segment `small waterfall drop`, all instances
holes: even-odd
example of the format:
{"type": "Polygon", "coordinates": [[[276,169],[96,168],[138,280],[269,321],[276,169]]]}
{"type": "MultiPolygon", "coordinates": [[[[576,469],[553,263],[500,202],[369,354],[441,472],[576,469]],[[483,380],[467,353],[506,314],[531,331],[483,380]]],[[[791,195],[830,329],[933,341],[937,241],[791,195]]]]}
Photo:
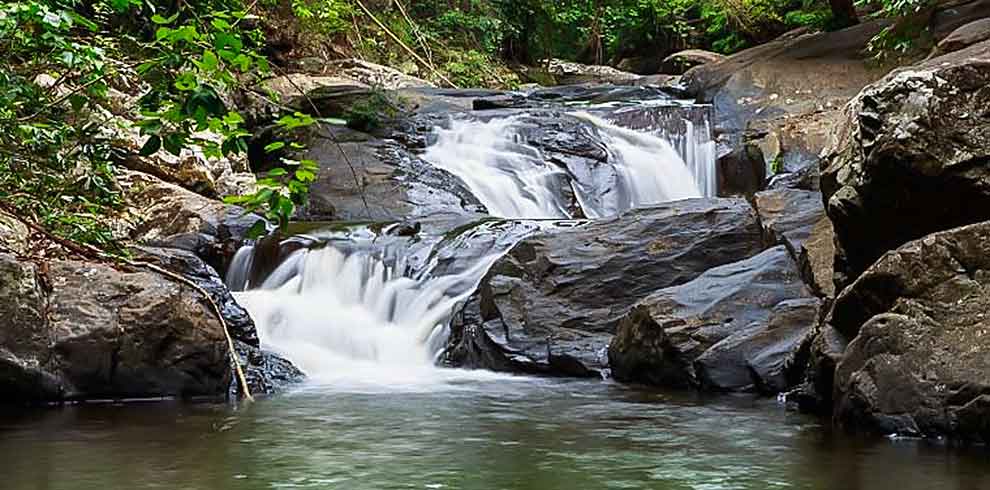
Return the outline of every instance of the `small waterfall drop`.
{"type": "MultiPolygon", "coordinates": [[[[357,239],[357,243],[330,239],[320,248],[302,248],[291,253],[255,288],[233,292],[238,302],[247,309],[254,320],[262,346],[289,359],[313,381],[340,386],[346,384],[404,386],[429,383],[440,379],[435,362],[446,341],[448,321],[458,303],[474,292],[491,265],[517,241],[539,227],[522,223],[483,223],[457,236],[444,238],[430,244],[414,246],[408,243],[376,245],[373,240],[357,239]]],[[[252,246],[246,246],[228,273],[228,278],[244,281],[250,276],[252,246]]]]}
{"type": "Polygon", "coordinates": [[[655,135],[623,128],[585,112],[571,114],[592,124],[600,131],[604,143],[617,170],[619,179],[616,185],[624,190],[624,202],[620,202],[620,209],[630,209],[668,201],[700,197],[702,195],[691,172],[677,153],[667,141],[655,135]]]}
{"type": "Polygon", "coordinates": [[[564,172],[544,160],[539,150],[529,145],[516,141],[513,126],[519,122],[517,118],[509,117],[486,122],[467,120],[453,120],[450,129],[437,129],[437,142],[428,148],[421,158],[433,165],[447,171],[461,179],[493,216],[515,218],[561,218],[568,217],[567,207],[552,190],[552,186],[559,184],[564,172]]]}

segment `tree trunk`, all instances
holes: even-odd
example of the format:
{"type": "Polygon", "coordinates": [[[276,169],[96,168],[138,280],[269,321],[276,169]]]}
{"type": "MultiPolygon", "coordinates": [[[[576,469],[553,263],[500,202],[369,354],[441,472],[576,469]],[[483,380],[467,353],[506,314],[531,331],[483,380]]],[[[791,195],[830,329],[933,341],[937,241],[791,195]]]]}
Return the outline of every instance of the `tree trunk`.
{"type": "Polygon", "coordinates": [[[833,16],[834,25],[839,28],[853,25],[858,23],[858,17],[855,9],[854,0],[829,0],[830,5],[833,16]]]}

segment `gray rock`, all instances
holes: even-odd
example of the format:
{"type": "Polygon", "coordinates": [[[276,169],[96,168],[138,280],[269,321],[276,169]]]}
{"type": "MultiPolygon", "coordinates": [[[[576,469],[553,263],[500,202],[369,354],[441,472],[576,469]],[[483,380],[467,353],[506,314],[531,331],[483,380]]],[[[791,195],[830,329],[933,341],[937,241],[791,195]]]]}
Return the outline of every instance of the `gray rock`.
{"type": "Polygon", "coordinates": [[[712,52],[698,49],[689,49],[674,53],[663,59],[660,70],[665,74],[681,75],[690,69],[699,66],[724,60],[726,56],[722,54],[712,52]]]}
{"type": "Polygon", "coordinates": [[[754,203],[768,244],[772,245],[781,244],[786,246],[796,260],[805,243],[810,237],[814,228],[825,216],[821,192],[788,189],[762,191],[754,196],[754,203]]]}
{"type": "Polygon", "coordinates": [[[845,426],[884,433],[929,436],[948,436],[990,442],[990,406],[985,402],[990,390],[987,374],[990,370],[990,267],[990,221],[925,236],[885,255],[837,297],[822,334],[833,338],[816,341],[822,368],[834,362],[834,386],[830,386],[827,368],[813,373],[823,401],[833,396],[835,419],[845,426]]]}
{"type": "Polygon", "coordinates": [[[864,90],[846,108],[846,120],[825,152],[822,188],[837,239],[836,280],[842,285],[848,284],[887,251],[933,232],[990,219],[990,176],[987,164],[990,157],[990,40],[956,52],[896,71],[864,90]]]}
{"type": "Polygon", "coordinates": [[[450,363],[459,366],[492,368],[563,374],[597,371],[605,367],[605,349],[619,321],[634,303],[656,290],[690,281],[708,269],[752,256],[762,250],[760,232],[753,210],[742,199],[695,199],[675,202],[629,212],[619,217],[582,224],[574,228],[540,233],[520,242],[512,251],[496,263],[481,285],[475,318],[468,318],[459,325],[459,329],[474,328],[468,335],[461,335],[456,324],[452,344],[464,338],[472,343],[460,352],[482,351],[473,355],[450,356],[450,363]],[[500,351],[493,354],[485,351],[494,347],[500,351]],[[480,339],[482,329],[489,340],[480,339]],[[495,367],[489,359],[499,359],[495,367]]]}
{"type": "Polygon", "coordinates": [[[800,278],[793,261],[782,245],[745,260],[713,268],[688,283],[660,290],[640,302],[621,320],[608,352],[613,375],[619,381],[634,381],[670,387],[698,387],[714,390],[752,390],[758,388],[772,392],[782,391],[790,384],[784,368],[817,321],[818,300],[812,297],[800,278]]]}

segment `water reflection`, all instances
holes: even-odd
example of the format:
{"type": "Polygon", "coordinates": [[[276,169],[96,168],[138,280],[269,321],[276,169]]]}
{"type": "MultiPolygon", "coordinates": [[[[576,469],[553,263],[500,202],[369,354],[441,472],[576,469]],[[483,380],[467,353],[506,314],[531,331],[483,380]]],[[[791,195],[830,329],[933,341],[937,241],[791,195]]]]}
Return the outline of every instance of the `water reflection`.
{"type": "Polygon", "coordinates": [[[816,420],[783,411],[771,402],[741,397],[714,398],[647,393],[605,383],[480,378],[458,381],[456,388],[427,392],[344,392],[326,387],[308,387],[289,395],[240,407],[167,403],[115,406],[78,406],[61,409],[0,413],[0,470],[4,489],[256,489],[291,488],[389,489],[410,488],[561,490],[601,488],[698,489],[874,489],[878,488],[967,490],[990,488],[987,448],[956,448],[916,441],[852,438],[830,432],[816,420]]]}

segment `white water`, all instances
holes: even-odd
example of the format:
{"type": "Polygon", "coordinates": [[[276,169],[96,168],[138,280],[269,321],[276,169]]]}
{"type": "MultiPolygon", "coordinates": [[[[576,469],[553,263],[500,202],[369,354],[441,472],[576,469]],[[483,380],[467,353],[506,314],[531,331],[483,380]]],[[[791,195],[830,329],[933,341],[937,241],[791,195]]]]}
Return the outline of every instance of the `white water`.
{"type": "Polygon", "coordinates": [[[546,161],[538,149],[516,141],[514,127],[518,122],[518,118],[511,117],[485,122],[466,120],[453,120],[450,129],[437,129],[437,142],[430,146],[422,156],[424,160],[460,178],[468,187],[472,194],[482,202],[490,214],[500,217],[523,218],[561,218],[568,217],[567,207],[553,190],[560,185],[564,172],[546,161]]]}
{"type": "MultiPolygon", "coordinates": [[[[234,295],[254,318],[262,345],[291,360],[314,381],[340,386],[353,384],[404,387],[448,381],[453,372],[434,367],[447,336],[447,325],[455,306],[474,291],[489,268],[520,236],[502,235],[487,247],[470,247],[472,231],[445,244],[456,259],[455,267],[448,263],[443,274],[435,274],[438,263],[408,268],[411,255],[423,262],[422,248],[417,252],[401,248],[386,261],[384,248],[378,244],[345,253],[328,244],[324,249],[300,250],[287,257],[261,285],[249,284],[253,255],[249,247],[238,251],[227,278],[232,290],[252,288],[234,295]]],[[[523,218],[565,218],[570,215],[559,188],[571,185],[586,217],[595,218],[637,207],[708,194],[669,142],[654,134],[625,129],[586,113],[571,114],[593,125],[606,149],[614,177],[608,190],[609,203],[592,205],[580,182],[569,183],[569,174],[546,160],[539,150],[523,141],[517,132],[520,118],[507,118],[486,122],[453,120],[451,129],[439,129],[437,142],[426,151],[422,159],[459,177],[493,216],[523,218]]],[[[436,243],[425,251],[436,251],[436,243]]]]}
{"type": "Polygon", "coordinates": [[[254,320],[263,346],[288,358],[315,382],[335,384],[359,380],[363,383],[407,385],[434,379],[435,358],[446,339],[446,324],[455,304],[472,293],[487,270],[500,254],[496,253],[484,257],[463,271],[450,275],[417,279],[403,276],[397,272],[402,266],[388,266],[371,253],[357,252],[348,255],[328,246],[323,249],[298,251],[284,261],[259,289],[235,293],[236,300],[247,309],[254,320]]]}
{"type": "Polygon", "coordinates": [[[703,197],[691,172],[675,150],[666,140],[651,134],[623,128],[587,113],[582,112],[571,115],[590,122],[598,128],[618,174],[619,179],[616,185],[624,190],[624,202],[620,202],[620,209],[631,209],[674,200],[703,197]]]}

